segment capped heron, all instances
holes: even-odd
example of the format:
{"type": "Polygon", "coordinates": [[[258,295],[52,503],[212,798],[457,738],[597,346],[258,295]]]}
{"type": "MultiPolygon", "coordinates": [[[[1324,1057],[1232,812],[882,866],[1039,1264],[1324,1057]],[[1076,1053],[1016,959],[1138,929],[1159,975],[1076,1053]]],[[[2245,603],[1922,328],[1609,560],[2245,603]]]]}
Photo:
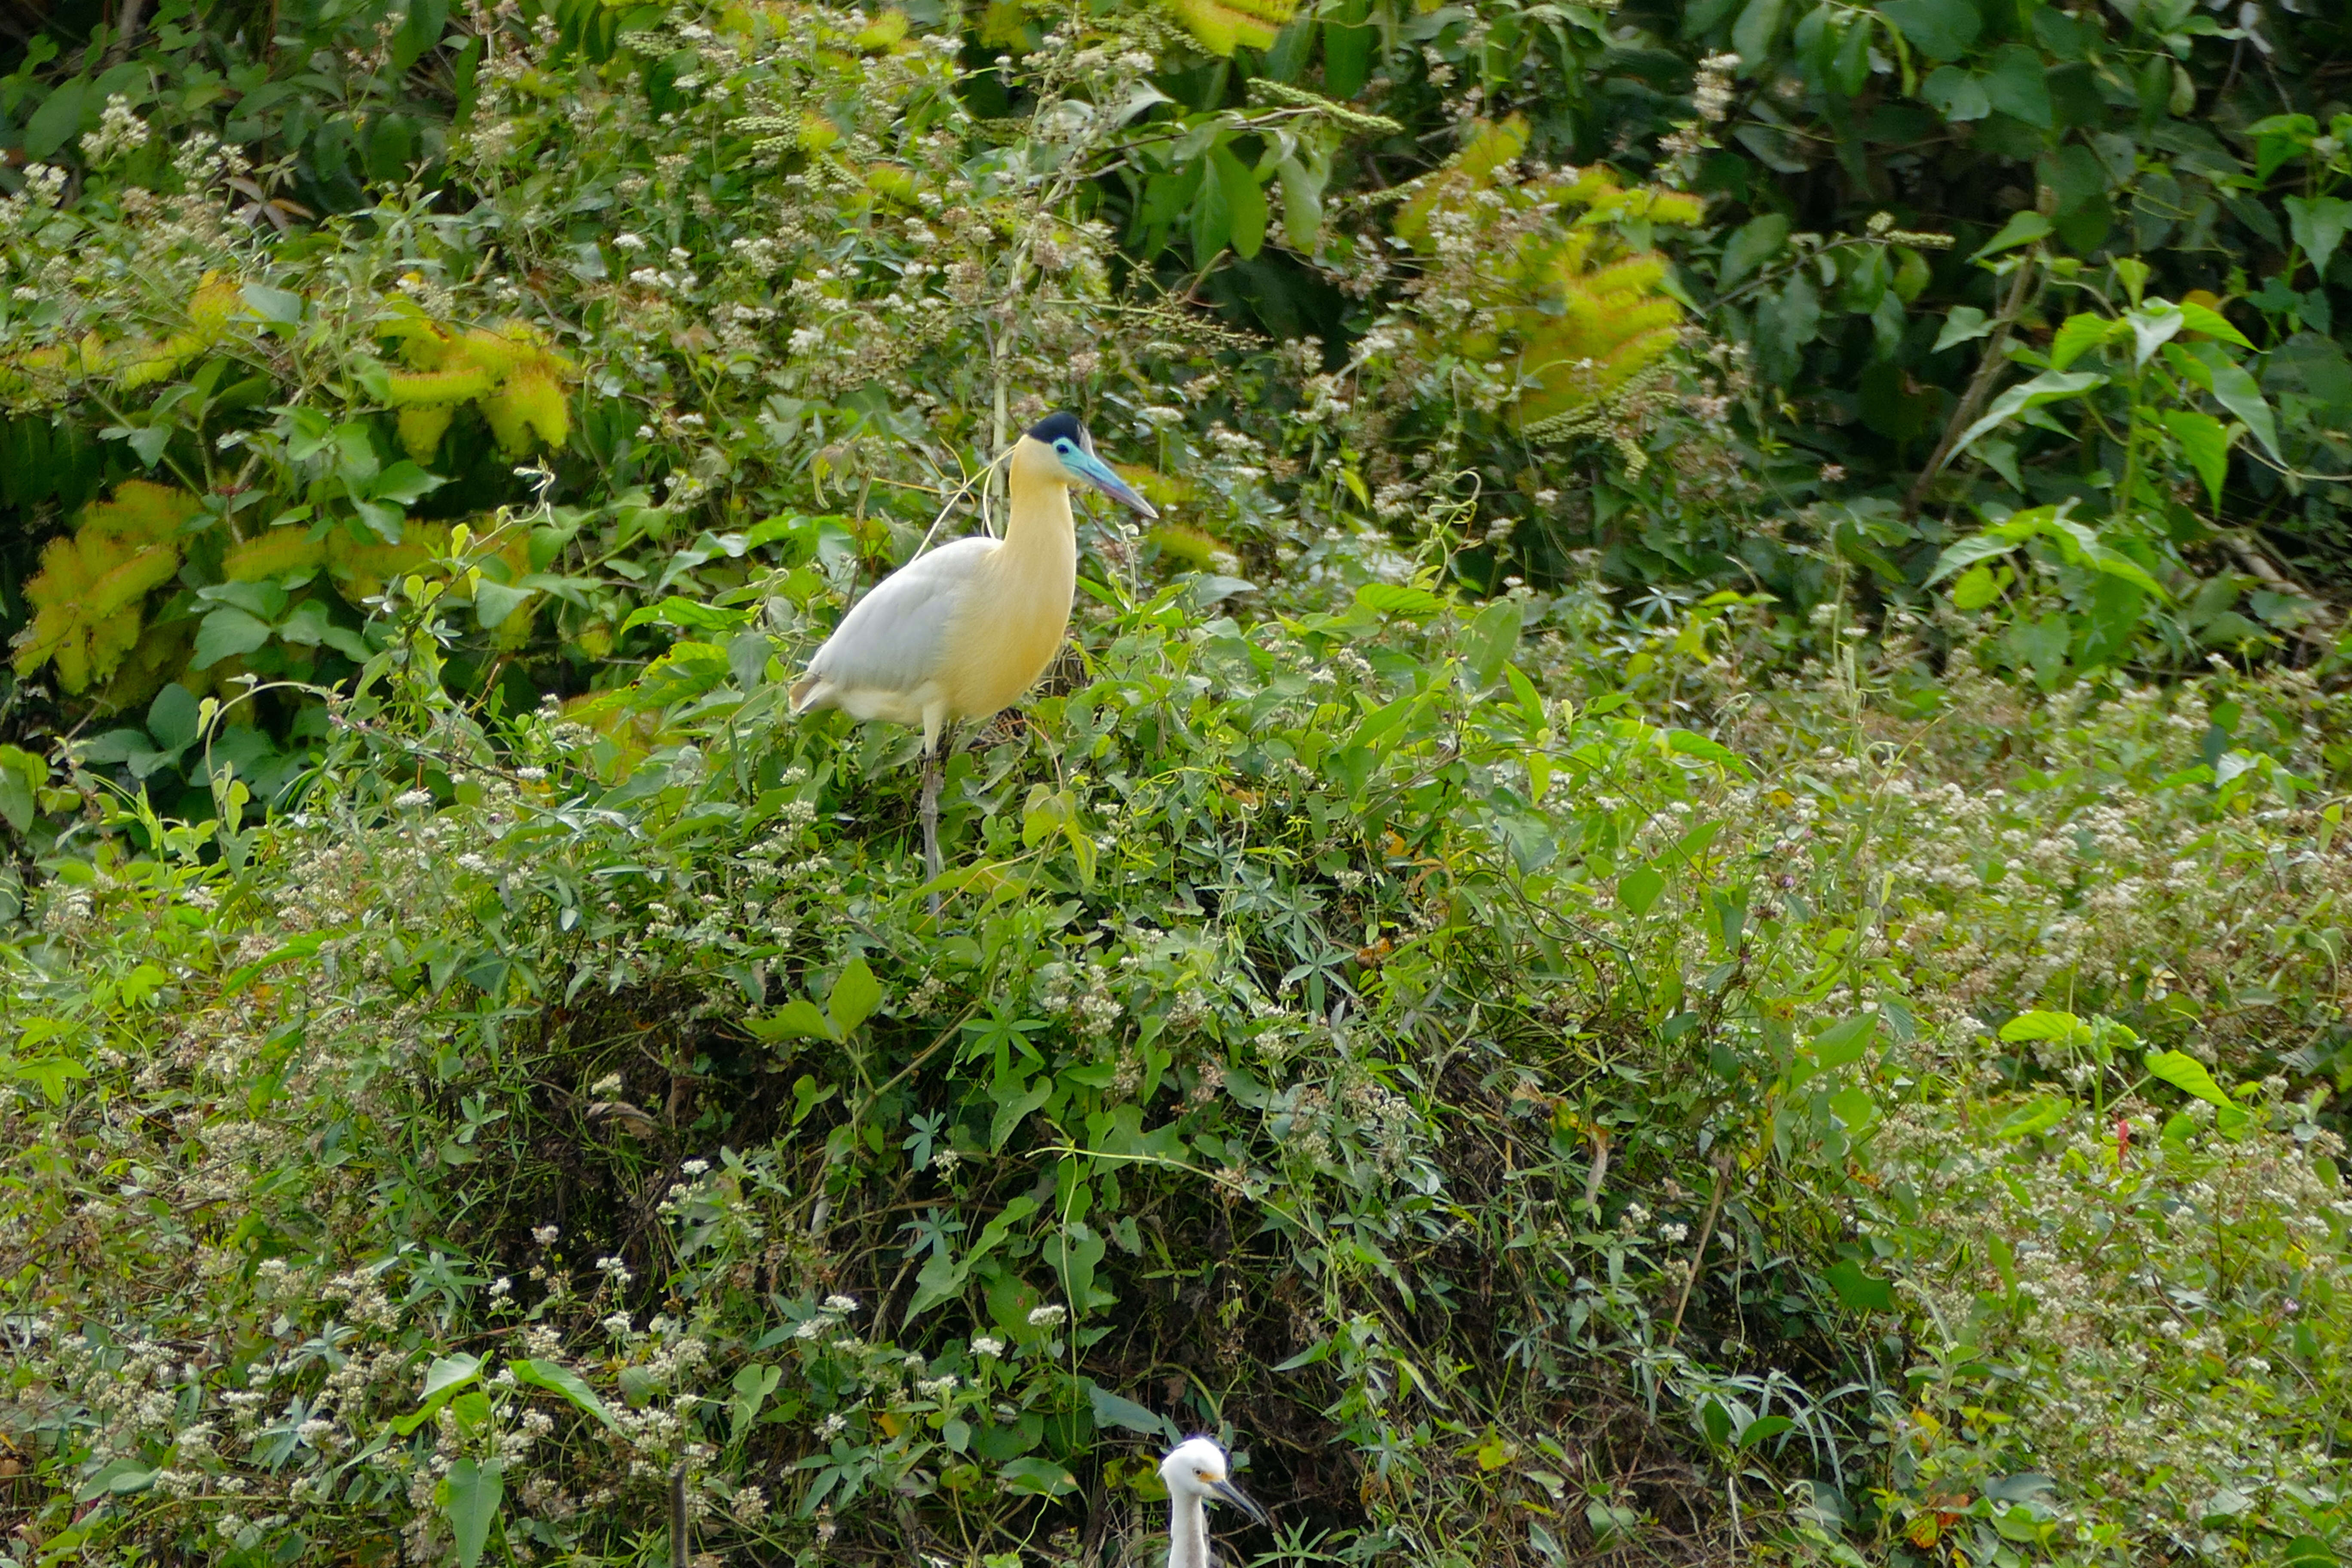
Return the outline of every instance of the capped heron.
{"type": "Polygon", "coordinates": [[[1178,1445],[1166,1458],[1158,1470],[1168,1490],[1171,1507],[1169,1568],[1212,1568],[1204,1503],[1214,1500],[1232,1503],[1261,1524],[1272,1524],[1265,1511],[1233,1483],[1226,1452],[1207,1436],[1193,1436],[1178,1445]]]}
{"type": "Polygon", "coordinates": [[[924,765],[921,810],[927,874],[939,877],[938,797],[942,773],[940,733],[961,721],[987,719],[1015,701],[1041,675],[1063,645],[1073,601],[1077,553],[1068,489],[1087,484],[1148,519],[1158,513],[1096,455],[1091,438],[1074,414],[1052,413],[1029,428],[1014,447],[1009,464],[1009,515],[1003,537],[967,536],[919,555],[883,580],[856,604],[789,689],[793,714],[836,707],[859,721],[882,721],[922,728],[924,765]]]}

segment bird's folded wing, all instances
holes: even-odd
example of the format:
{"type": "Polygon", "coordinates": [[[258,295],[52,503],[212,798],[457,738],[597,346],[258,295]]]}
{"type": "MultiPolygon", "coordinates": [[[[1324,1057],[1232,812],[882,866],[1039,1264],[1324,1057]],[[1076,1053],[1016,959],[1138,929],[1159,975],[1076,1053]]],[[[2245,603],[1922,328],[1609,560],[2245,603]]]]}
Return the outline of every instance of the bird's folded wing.
{"type": "Polygon", "coordinates": [[[856,604],[807,666],[808,671],[838,689],[907,692],[940,675],[948,628],[974,586],[982,564],[997,547],[995,541],[977,537],[955,541],[918,558],[883,580],[856,604]]]}

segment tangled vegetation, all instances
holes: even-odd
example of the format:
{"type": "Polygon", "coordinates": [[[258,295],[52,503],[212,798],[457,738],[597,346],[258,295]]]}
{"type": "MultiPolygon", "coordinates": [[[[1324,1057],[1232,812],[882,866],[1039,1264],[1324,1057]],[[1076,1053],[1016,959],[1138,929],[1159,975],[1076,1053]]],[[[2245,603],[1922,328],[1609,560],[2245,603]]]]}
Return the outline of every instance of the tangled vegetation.
{"type": "Polygon", "coordinates": [[[2352,279],[2345,20],[2305,0],[1423,5],[1358,0],[869,5],[58,3],[0,28],[0,1563],[1130,1563],[1156,1550],[1159,1447],[1192,1429],[1230,1440],[1276,1521],[1223,1542],[1249,1563],[2331,1564],[2351,1557],[2344,921],[2346,353],[2332,309],[2352,279]],[[1161,519],[1083,525],[1075,647],[1035,695],[952,758],[940,884],[920,878],[908,735],[782,714],[782,686],[862,587],[945,533],[993,523],[1010,437],[1054,407],[1074,408],[1161,519]]]}

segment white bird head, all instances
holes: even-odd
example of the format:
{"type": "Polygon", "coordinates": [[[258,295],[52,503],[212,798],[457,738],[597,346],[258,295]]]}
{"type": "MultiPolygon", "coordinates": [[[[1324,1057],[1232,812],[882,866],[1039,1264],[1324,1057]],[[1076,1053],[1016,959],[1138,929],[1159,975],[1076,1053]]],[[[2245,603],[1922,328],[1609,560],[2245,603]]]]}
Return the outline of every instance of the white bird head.
{"type": "Polygon", "coordinates": [[[1088,485],[1146,518],[1157,518],[1157,510],[1096,455],[1091,437],[1075,416],[1064,411],[1047,416],[1028,429],[1024,437],[1045,448],[1066,483],[1088,485]]]}
{"type": "Polygon", "coordinates": [[[1271,1521],[1263,1509],[1236,1487],[1231,1479],[1228,1456],[1219,1445],[1206,1436],[1193,1436],[1178,1445],[1163,1460],[1159,1472],[1174,1504],[1215,1500],[1232,1503],[1259,1523],[1271,1525],[1271,1521]]]}

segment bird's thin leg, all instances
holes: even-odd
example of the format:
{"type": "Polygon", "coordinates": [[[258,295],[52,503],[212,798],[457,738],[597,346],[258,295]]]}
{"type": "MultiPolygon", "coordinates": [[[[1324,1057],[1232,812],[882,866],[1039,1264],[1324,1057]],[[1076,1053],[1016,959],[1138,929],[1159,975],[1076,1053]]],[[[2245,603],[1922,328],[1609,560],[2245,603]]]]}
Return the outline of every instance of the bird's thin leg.
{"type": "MultiPolygon", "coordinates": [[[[941,750],[935,747],[925,752],[920,805],[927,879],[935,882],[941,873],[941,860],[938,843],[939,795],[943,775],[941,750]]],[[[929,899],[930,913],[935,919],[940,911],[940,895],[934,889],[929,899]]]]}

